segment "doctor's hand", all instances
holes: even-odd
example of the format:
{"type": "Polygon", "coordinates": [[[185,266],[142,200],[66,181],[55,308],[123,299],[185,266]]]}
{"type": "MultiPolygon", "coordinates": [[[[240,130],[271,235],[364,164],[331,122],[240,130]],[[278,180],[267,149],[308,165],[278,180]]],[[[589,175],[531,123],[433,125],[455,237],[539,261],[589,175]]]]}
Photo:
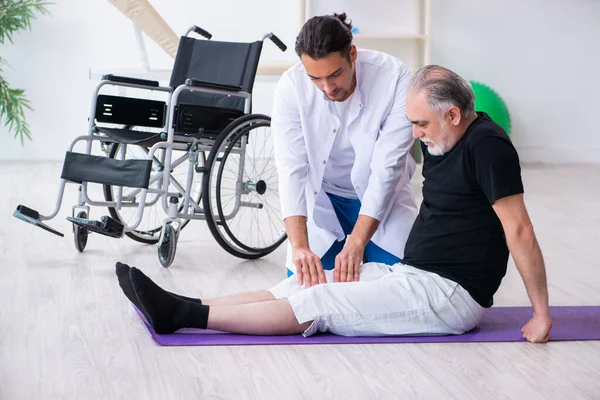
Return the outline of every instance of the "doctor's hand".
{"type": "Polygon", "coordinates": [[[360,275],[360,265],[362,261],[364,252],[364,246],[353,241],[352,242],[351,235],[347,240],[346,244],[341,252],[337,256],[335,260],[334,275],[334,282],[358,282],[360,275]]]}
{"type": "Polygon", "coordinates": [[[306,288],[309,288],[320,283],[326,283],[326,279],[321,262],[320,258],[313,253],[309,248],[293,248],[292,253],[292,260],[296,268],[296,274],[299,285],[306,284],[306,288]]]}

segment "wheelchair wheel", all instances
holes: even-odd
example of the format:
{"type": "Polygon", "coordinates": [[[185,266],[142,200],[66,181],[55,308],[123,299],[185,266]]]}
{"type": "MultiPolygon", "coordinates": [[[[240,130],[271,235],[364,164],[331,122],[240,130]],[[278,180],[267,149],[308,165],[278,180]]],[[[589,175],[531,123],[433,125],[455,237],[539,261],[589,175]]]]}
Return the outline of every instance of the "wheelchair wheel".
{"type": "Polygon", "coordinates": [[[175,255],[176,251],[177,239],[177,235],[175,230],[171,224],[167,224],[164,236],[162,241],[158,248],[158,257],[160,262],[162,266],[166,268],[170,266],[174,260],[175,255]]]}
{"type": "MultiPolygon", "coordinates": [[[[79,252],[83,252],[86,246],[89,233],[87,229],[80,226],[81,225],[73,224],[74,242],[76,248],[79,252]]],[[[82,211],[77,214],[76,218],[80,218],[87,219],[88,217],[86,211],[82,211]]]]}
{"type": "MultiPolygon", "coordinates": [[[[142,221],[135,231],[126,233],[127,236],[138,242],[149,244],[154,244],[158,242],[164,219],[166,215],[163,209],[161,195],[149,192],[146,197],[146,205],[142,221]]],[[[185,189],[188,174],[189,158],[173,169],[170,175],[172,181],[169,187],[169,192],[176,192],[175,181],[185,189]]],[[[128,224],[134,219],[137,207],[122,207],[119,211],[114,207],[107,208],[111,216],[124,224],[128,224]]],[[[146,159],[149,148],[144,146],[134,145],[127,145],[126,159],[146,159]]],[[[191,198],[199,205],[201,204],[202,192],[201,180],[199,176],[194,178],[192,185],[191,198]]],[[[164,150],[159,150],[160,154],[156,154],[152,167],[151,177],[161,173],[164,150]]],[[[105,201],[114,201],[118,187],[113,187],[109,185],[103,185],[105,201]]],[[[114,158],[119,154],[119,143],[112,143],[107,157],[114,158]]],[[[187,155],[185,151],[173,150],[172,160],[176,160],[187,155]]],[[[199,155],[199,162],[202,166],[206,165],[206,156],[202,151],[199,155]]],[[[163,180],[159,180],[149,186],[151,188],[160,188],[163,180]]],[[[184,220],[180,226],[181,231],[191,220],[184,220]]],[[[135,202],[139,203],[138,199],[140,195],[139,191],[135,196],[135,202]]],[[[179,207],[178,212],[183,212],[183,201],[179,207]]],[[[124,188],[123,193],[127,192],[129,188],[124,188]]]]}
{"type": "Polygon", "coordinates": [[[274,160],[273,145],[270,129],[270,117],[262,115],[252,114],[236,119],[220,134],[208,156],[207,169],[203,177],[203,202],[206,219],[212,234],[220,245],[231,254],[241,258],[254,259],[267,255],[284,242],[287,237],[279,207],[278,178],[274,160]]]}

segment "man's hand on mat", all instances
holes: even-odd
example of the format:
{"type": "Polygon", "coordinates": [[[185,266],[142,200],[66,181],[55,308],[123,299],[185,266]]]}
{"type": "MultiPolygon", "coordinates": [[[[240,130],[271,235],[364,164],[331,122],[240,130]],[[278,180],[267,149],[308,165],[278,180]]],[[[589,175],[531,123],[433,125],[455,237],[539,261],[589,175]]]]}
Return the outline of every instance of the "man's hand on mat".
{"type": "Polygon", "coordinates": [[[535,316],[529,320],[529,321],[521,330],[524,338],[530,342],[535,343],[542,343],[547,342],[549,338],[549,334],[552,326],[552,321],[550,316],[545,317],[535,316]]]}
{"type": "Polygon", "coordinates": [[[336,256],[334,270],[334,282],[358,282],[360,275],[360,265],[363,258],[364,250],[364,246],[353,241],[350,236],[341,252],[336,256]]]}
{"type": "Polygon", "coordinates": [[[292,252],[292,260],[296,268],[296,274],[299,285],[306,284],[306,288],[322,283],[326,283],[326,279],[321,262],[319,257],[314,254],[309,248],[294,248],[292,252]]]}

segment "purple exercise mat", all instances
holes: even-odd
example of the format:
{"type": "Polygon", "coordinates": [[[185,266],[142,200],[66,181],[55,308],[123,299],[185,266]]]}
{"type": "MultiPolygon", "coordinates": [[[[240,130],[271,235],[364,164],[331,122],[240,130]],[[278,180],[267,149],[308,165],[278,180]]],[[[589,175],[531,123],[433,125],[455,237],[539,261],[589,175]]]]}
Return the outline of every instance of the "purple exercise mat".
{"type": "MultiPolygon", "coordinates": [[[[373,337],[347,337],[330,334],[320,334],[306,338],[300,334],[283,336],[258,336],[231,334],[222,332],[196,329],[182,329],[172,334],[157,334],[138,311],[141,318],[154,340],[161,345],[168,346],[229,346],[252,345],[285,345],[316,344],[419,343],[478,342],[515,342],[524,341],[521,335],[521,327],[531,318],[532,312],[531,307],[494,307],[487,310],[483,319],[476,329],[461,335],[439,336],[395,336],[373,337]]],[[[553,326],[550,337],[550,341],[600,340],[600,306],[557,306],[550,307],[553,320],[553,326]]]]}

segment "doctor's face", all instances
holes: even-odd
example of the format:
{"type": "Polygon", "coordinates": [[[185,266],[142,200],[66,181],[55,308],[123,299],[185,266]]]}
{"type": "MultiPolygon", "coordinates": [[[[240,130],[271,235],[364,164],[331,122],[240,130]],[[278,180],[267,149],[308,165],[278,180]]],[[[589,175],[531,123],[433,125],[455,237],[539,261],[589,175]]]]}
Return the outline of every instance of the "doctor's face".
{"type": "Polygon", "coordinates": [[[413,137],[422,141],[427,147],[428,152],[432,155],[436,156],[440,156],[448,152],[453,147],[453,133],[449,124],[445,119],[446,113],[442,115],[431,108],[423,91],[415,92],[409,91],[406,101],[406,114],[413,126],[413,137]]]}
{"type": "Polygon", "coordinates": [[[355,71],[355,62],[357,55],[356,47],[353,45],[350,50],[350,60],[342,55],[340,52],[333,52],[322,58],[316,60],[305,54],[301,54],[301,60],[308,76],[315,85],[325,94],[327,98],[333,101],[344,101],[352,94],[356,86],[355,71]]]}

